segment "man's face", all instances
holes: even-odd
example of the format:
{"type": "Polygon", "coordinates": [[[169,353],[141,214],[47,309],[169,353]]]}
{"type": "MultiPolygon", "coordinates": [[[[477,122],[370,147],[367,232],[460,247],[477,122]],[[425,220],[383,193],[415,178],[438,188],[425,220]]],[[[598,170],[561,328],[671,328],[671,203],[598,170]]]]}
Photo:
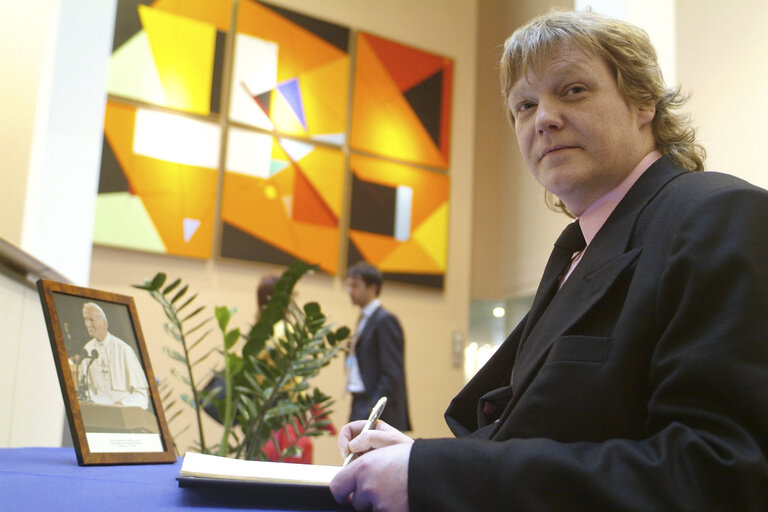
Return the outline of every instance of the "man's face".
{"type": "Polygon", "coordinates": [[[84,322],[89,335],[100,341],[103,341],[107,333],[107,323],[98,310],[92,307],[84,306],[83,313],[84,322]]]}
{"type": "Polygon", "coordinates": [[[352,303],[357,306],[363,307],[376,297],[376,286],[374,285],[367,286],[364,280],[359,276],[354,277],[348,277],[346,281],[347,292],[349,293],[352,303]]]}
{"type": "Polygon", "coordinates": [[[644,156],[656,147],[650,124],[655,112],[654,108],[641,108],[626,101],[620,92],[613,74],[607,63],[597,55],[563,45],[544,65],[539,73],[530,72],[518,80],[511,89],[508,99],[508,105],[515,119],[515,131],[522,155],[535,178],[548,190],[560,198],[574,215],[580,216],[589,205],[622,182],[644,156]]]}

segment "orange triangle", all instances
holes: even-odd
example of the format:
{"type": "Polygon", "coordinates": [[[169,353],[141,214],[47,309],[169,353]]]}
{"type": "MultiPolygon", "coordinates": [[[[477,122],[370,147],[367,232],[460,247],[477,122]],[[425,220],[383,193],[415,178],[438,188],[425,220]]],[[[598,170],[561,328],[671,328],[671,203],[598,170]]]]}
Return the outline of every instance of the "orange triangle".
{"type": "Polygon", "coordinates": [[[405,92],[441,69],[446,61],[443,57],[412,48],[401,44],[366,33],[360,33],[358,37],[358,46],[361,39],[365,39],[374,51],[385,67],[401,92],[405,92]]]}
{"type": "Polygon", "coordinates": [[[293,254],[305,261],[319,264],[322,270],[332,274],[336,273],[338,266],[339,236],[339,229],[334,227],[319,226],[314,224],[308,224],[301,222],[296,222],[291,226],[298,241],[298,250],[293,254]]]}
{"type": "Polygon", "coordinates": [[[299,164],[304,175],[312,184],[314,191],[321,196],[324,203],[331,211],[337,221],[341,215],[344,192],[344,180],[345,158],[343,153],[338,150],[317,146],[313,151],[302,159],[299,164]]]}
{"type": "Polygon", "coordinates": [[[293,211],[293,220],[306,222],[315,225],[322,225],[328,227],[335,227],[337,224],[335,217],[317,193],[310,182],[298,168],[295,173],[293,211]]]}
{"type": "Polygon", "coordinates": [[[352,241],[363,256],[365,260],[376,266],[396,249],[400,243],[392,237],[354,230],[350,230],[349,235],[352,241]]]}
{"type": "Polygon", "coordinates": [[[418,243],[412,240],[401,244],[385,258],[378,263],[379,268],[384,272],[429,273],[440,272],[442,269],[418,243]]]}
{"type": "Polygon", "coordinates": [[[136,108],[124,105],[114,102],[108,101],[106,106],[104,127],[105,135],[113,150],[118,161],[123,169],[127,172],[132,167],[134,155],[132,147],[135,119],[136,108]]]}

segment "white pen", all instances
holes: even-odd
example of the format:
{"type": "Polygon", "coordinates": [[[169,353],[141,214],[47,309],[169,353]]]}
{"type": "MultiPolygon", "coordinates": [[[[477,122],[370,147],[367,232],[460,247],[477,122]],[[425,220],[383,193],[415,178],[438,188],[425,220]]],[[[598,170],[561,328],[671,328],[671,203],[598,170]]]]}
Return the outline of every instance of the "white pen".
{"type": "MultiPolygon", "coordinates": [[[[387,402],[387,397],[381,397],[374,407],[372,409],[368,419],[363,428],[358,435],[358,436],[364,433],[373,427],[381,415],[387,402]]],[[[347,456],[342,467],[345,467],[359,455],[351,452],[347,456]]]]}

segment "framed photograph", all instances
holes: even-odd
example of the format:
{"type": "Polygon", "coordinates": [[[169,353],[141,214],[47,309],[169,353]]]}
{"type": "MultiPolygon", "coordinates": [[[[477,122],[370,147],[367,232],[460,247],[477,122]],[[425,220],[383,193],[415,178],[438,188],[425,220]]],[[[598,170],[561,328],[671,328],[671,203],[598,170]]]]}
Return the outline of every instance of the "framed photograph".
{"type": "Polygon", "coordinates": [[[140,325],[134,301],[132,297],[41,279],[37,283],[74,446],[79,465],[159,463],[175,463],[176,457],[140,325]]]}

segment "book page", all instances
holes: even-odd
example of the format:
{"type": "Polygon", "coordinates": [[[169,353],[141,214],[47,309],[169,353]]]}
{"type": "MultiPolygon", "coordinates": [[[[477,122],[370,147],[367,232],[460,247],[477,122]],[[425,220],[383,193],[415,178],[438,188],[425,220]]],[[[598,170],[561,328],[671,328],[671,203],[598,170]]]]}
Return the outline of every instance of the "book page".
{"type": "Polygon", "coordinates": [[[184,456],[180,477],[196,477],[232,480],[323,486],[328,486],[337,472],[341,470],[341,466],[332,466],[245,460],[188,452],[184,456]]]}

